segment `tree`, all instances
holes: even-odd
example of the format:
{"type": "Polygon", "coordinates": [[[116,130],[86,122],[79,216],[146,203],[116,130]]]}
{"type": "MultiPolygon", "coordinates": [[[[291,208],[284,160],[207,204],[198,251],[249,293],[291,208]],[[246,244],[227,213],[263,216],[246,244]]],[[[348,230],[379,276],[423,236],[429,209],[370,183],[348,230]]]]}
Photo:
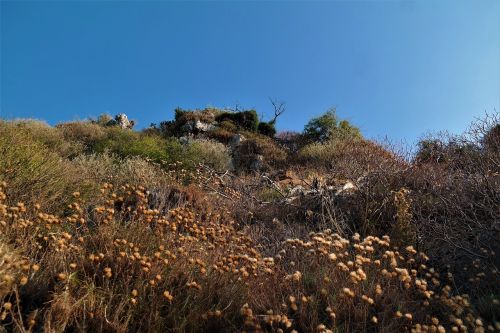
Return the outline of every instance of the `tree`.
{"type": "Polygon", "coordinates": [[[337,127],[337,118],[335,109],[331,109],[327,111],[327,112],[320,116],[312,119],[305,125],[304,129],[304,133],[305,137],[311,141],[316,142],[323,142],[327,141],[330,136],[332,131],[337,127]]]}
{"type": "Polygon", "coordinates": [[[279,102],[275,99],[271,99],[270,97],[270,101],[273,106],[274,110],[274,116],[272,120],[268,122],[270,123],[269,124],[273,126],[276,124],[277,118],[285,112],[286,108],[286,103],[282,101],[279,102]]]}
{"type": "Polygon", "coordinates": [[[333,136],[343,138],[360,138],[361,136],[360,130],[356,127],[352,125],[346,120],[339,120],[336,114],[336,108],[331,108],[321,116],[312,119],[305,125],[303,134],[307,141],[324,143],[333,137],[333,136]]]}
{"type": "Polygon", "coordinates": [[[356,127],[352,125],[346,120],[341,120],[339,124],[335,130],[335,134],[343,138],[362,138],[361,132],[360,132],[359,128],[356,127]]]}
{"type": "Polygon", "coordinates": [[[273,105],[274,111],[274,115],[273,119],[268,122],[263,122],[261,121],[258,126],[258,132],[262,134],[270,137],[274,137],[277,131],[275,126],[276,124],[277,118],[282,115],[285,111],[286,110],[285,106],[285,102],[280,102],[275,99],[273,99],[269,98],[272,105],[273,105]]]}

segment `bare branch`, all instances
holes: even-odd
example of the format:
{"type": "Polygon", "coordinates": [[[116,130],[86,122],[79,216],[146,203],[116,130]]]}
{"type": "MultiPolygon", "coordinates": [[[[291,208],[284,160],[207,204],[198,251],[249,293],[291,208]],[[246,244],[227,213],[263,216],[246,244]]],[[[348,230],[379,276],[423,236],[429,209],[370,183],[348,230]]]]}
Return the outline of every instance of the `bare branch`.
{"type": "Polygon", "coordinates": [[[279,101],[275,99],[271,98],[269,98],[270,101],[273,106],[274,110],[274,115],[273,120],[270,121],[271,124],[275,124],[277,120],[277,118],[285,112],[286,108],[286,103],[282,101],[279,101]]]}

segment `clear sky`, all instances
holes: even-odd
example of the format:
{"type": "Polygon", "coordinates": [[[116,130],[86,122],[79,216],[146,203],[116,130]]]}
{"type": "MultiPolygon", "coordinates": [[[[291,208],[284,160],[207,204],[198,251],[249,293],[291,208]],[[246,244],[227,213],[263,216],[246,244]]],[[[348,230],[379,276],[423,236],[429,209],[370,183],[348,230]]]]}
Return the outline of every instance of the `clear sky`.
{"type": "Polygon", "coordinates": [[[459,133],[477,116],[500,109],[500,0],[446,1],[414,1],[251,2],[77,1],[31,2],[1,1],[0,116],[4,118],[32,117],[46,120],[52,124],[67,120],[83,119],[106,112],[114,114],[124,112],[137,121],[140,127],[172,118],[174,108],[202,108],[206,106],[256,108],[258,112],[270,116],[272,111],[268,96],[287,102],[287,110],[278,122],[278,129],[301,130],[308,119],[336,105],[339,115],[360,127],[366,136],[376,139],[386,135],[395,140],[405,139],[411,142],[427,131],[444,129],[459,133]]]}

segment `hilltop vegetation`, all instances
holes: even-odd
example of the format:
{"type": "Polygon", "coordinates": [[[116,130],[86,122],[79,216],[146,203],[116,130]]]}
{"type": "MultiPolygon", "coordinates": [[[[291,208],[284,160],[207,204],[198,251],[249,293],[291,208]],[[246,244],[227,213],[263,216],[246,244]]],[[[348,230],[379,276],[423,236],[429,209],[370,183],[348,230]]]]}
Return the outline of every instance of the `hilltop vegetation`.
{"type": "Polygon", "coordinates": [[[95,120],[61,123],[53,127],[35,120],[0,121],[0,332],[454,332],[500,331],[499,249],[500,245],[500,129],[499,114],[488,115],[472,124],[468,132],[457,136],[441,134],[423,139],[412,156],[364,138],[358,128],[329,111],[306,124],[303,132],[276,132],[276,123],[285,108],[276,102],[274,119],[262,122],[255,110],[175,110],[175,118],[134,132],[134,123],[104,115],[95,120]]]}

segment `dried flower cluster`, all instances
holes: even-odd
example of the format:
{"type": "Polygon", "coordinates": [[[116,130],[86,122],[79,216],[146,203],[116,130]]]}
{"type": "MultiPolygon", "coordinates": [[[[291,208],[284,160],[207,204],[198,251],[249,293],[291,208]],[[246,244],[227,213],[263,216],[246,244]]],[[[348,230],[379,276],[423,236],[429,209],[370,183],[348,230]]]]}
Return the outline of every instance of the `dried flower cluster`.
{"type": "MultiPolygon", "coordinates": [[[[117,188],[110,184],[103,184],[98,205],[92,208],[86,205],[79,192],[73,193],[73,199],[62,216],[45,213],[39,205],[28,207],[20,203],[12,207],[6,204],[6,184],[0,184],[0,312],[2,325],[20,330],[50,329],[125,330],[199,330],[199,326],[211,330],[290,332],[319,332],[379,330],[384,331],[441,332],[481,332],[498,330],[500,324],[478,316],[470,304],[469,296],[455,293],[453,275],[440,273],[428,265],[429,257],[411,247],[399,248],[392,246],[390,236],[361,238],[357,233],[349,240],[329,230],[309,233],[308,237],[287,239],[274,256],[264,256],[265,249],[254,241],[225,209],[180,207],[165,211],[151,206],[146,188],[127,185],[117,188]]],[[[488,273],[498,279],[498,271],[488,273]]],[[[474,279],[483,277],[476,273],[474,279]]]]}

